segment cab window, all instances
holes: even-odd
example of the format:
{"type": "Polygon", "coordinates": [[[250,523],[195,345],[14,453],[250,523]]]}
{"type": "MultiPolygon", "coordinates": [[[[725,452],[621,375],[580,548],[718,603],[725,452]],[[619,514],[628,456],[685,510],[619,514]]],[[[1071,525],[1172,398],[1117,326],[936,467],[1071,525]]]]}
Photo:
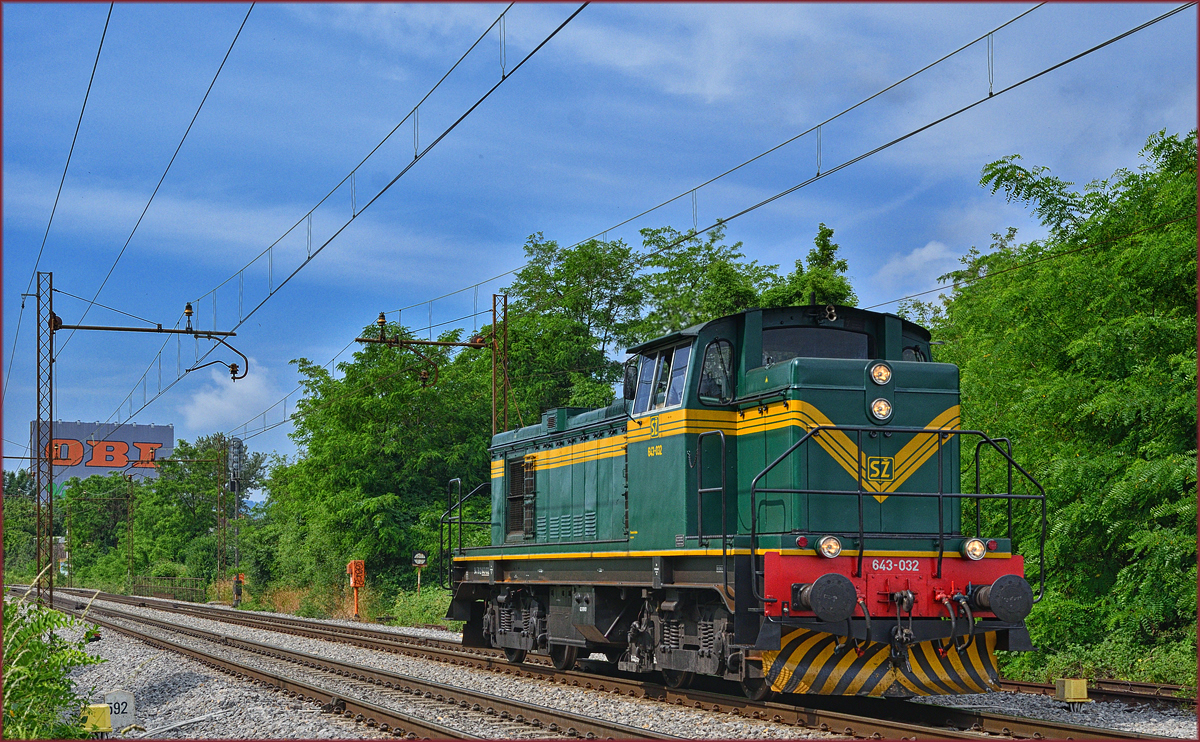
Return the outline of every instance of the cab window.
{"type": "Polygon", "coordinates": [[[671,368],[671,375],[669,388],[665,406],[672,407],[682,403],[686,373],[690,354],[691,346],[680,346],[675,350],[673,362],[671,368]]]}
{"type": "Polygon", "coordinates": [[[645,411],[648,407],[651,390],[651,382],[654,377],[656,358],[656,354],[641,354],[639,362],[640,366],[634,409],[635,414],[645,411]]]}
{"type": "Polygon", "coordinates": [[[683,399],[687,367],[691,349],[690,345],[681,345],[673,347],[641,354],[637,389],[634,404],[633,415],[677,406],[682,403],[683,399]]]}
{"type": "Polygon", "coordinates": [[[726,404],[733,399],[733,346],[727,339],[719,338],[711,342],[706,348],[700,370],[700,379],[698,387],[698,399],[705,404],[726,404]]]}

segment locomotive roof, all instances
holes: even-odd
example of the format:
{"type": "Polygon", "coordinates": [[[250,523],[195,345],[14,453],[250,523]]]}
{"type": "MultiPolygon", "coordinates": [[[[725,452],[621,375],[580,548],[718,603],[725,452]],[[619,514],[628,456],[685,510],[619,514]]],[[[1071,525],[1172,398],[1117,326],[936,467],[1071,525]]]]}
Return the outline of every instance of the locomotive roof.
{"type": "MultiPolygon", "coordinates": [[[[666,334],[628,348],[627,353],[632,354],[678,340],[696,336],[707,325],[734,317],[738,317],[754,311],[777,314],[803,310],[814,305],[799,305],[799,306],[771,308],[767,309],[751,308],[738,313],[728,315],[666,334]]],[[[891,316],[899,318],[902,322],[905,331],[914,332],[927,342],[931,336],[928,330],[895,314],[875,312],[850,306],[834,305],[834,309],[839,316],[852,316],[861,318],[891,316]]]]}

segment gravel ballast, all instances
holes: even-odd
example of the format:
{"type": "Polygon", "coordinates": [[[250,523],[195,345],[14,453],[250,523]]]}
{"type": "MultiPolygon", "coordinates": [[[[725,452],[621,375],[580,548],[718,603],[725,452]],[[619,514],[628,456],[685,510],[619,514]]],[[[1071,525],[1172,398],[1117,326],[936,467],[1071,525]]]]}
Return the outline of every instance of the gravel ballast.
{"type": "MultiPolygon", "coordinates": [[[[442,663],[363,649],[342,644],[280,634],[188,616],[123,605],[112,604],[114,610],[167,620],[177,624],[221,633],[233,637],[274,644],[291,649],[378,668],[437,682],[622,723],[632,727],[663,732],[687,738],[744,739],[789,739],[826,738],[833,735],[767,721],[748,719],[708,711],[671,706],[655,701],[625,697],[492,672],[452,666],[442,663]]],[[[365,685],[356,695],[372,702],[395,706],[371,687],[365,685]]],[[[178,640],[190,644],[193,640],[185,638],[178,640]]],[[[97,600],[97,606],[110,606],[97,600]]],[[[501,737],[512,738],[510,731],[501,737]]]]}
{"type": "Polygon", "coordinates": [[[320,713],[318,705],[290,699],[228,676],[175,653],[158,649],[115,632],[102,629],[102,640],[88,644],[88,652],[106,658],[108,662],[76,669],[71,676],[79,690],[86,693],[91,703],[104,703],[104,692],[122,688],[135,696],[137,724],[147,731],[131,730],[123,736],[129,738],[149,735],[156,739],[236,738],[392,739],[388,735],[341,718],[320,713]],[[173,729],[159,730],[211,714],[216,716],[173,729]]]}
{"type": "MultiPolygon", "coordinates": [[[[620,722],[637,728],[650,729],[690,738],[798,738],[830,736],[812,730],[684,708],[495,673],[359,648],[337,643],[286,635],[151,609],[112,604],[114,610],[163,619],[183,625],[370,666],[412,676],[620,722]]],[[[926,698],[920,702],[1044,719],[1078,725],[1190,739],[1197,738],[1196,714],[1190,710],[1095,702],[1074,713],[1063,704],[1047,696],[1002,692],[998,693],[926,698]]],[[[270,733],[273,725],[265,720],[263,730],[217,735],[199,732],[191,727],[179,730],[178,737],[227,736],[323,736],[383,736],[362,727],[309,712],[308,716],[337,730],[327,734],[270,733]]],[[[273,709],[281,707],[286,718],[290,704],[280,702],[272,695],[193,663],[189,663],[230,686],[239,687],[260,698],[273,709]]],[[[459,635],[434,629],[370,626],[375,629],[387,629],[405,635],[454,640],[459,635]]],[[[354,695],[391,706],[395,704],[374,698],[369,685],[354,695]]],[[[263,717],[277,725],[290,723],[267,714],[263,717]]],[[[108,631],[102,643],[120,637],[108,631]]],[[[109,664],[79,671],[103,671],[109,664]]],[[[199,722],[196,729],[208,729],[209,722],[199,722]]],[[[330,621],[345,625],[362,625],[347,621],[330,621]]],[[[141,644],[143,652],[160,653],[141,644]]],[[[173,654],[173,662],[184,662],[173,654]]]]}
{"type": "Polygon", "coordinates": [[[1129,705],[1118,702],[1093,702],[1085,704],[1079,711],[1070,711],[1067,704],[1045,695],[1009,692],[923,698],[919,701],[947,706],[1049,720],[1069,724],[1187,739],[1197,739],[1197,717],[1195,712],[1179,708],[1162,707],[1158,708],[1146,705],[1129,705]]]}

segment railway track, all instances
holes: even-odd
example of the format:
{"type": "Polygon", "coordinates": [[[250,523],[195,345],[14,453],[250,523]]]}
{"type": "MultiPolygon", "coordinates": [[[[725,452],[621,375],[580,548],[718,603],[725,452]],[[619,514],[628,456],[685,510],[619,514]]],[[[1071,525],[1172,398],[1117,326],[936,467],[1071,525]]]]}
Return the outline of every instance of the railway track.
{"type": "MultiPolygon", "coordinates": [[[[1166,704],[1190,706],[1195,707],[1196,701],[1194,690],[1183,686],[1134,682],[1105,679],[1088,681],[1088,699],[1100,701],[1117,701],[1129,703],[1162,705],[1166,704]]],[[[1056,690],[1055,685],[1050,684],[1008,680],[1002,680],[1001,685],[1004,690],[1052,696],[1056,690]]]]}
{"type": "MultiPolygon", "coordinates": [[[[449,726],[347,694],[344,690],[298,678],[278,666],[284,663],[304,668],[309,674],[316,672],[383,690],[386,695],[403,695],[429,702],[439,714],[451,707],[459,716],[474,714],[494,728],[497,720],[509,727],[506,738],[535,735],[539,738],[680,739],[674,736],[461,688],[457,688],[396,673],[244,639],[93,605],[88,611],[87,620],[160,647],[180,653],[238,677],[248,679],[322,705],[323,712],[336,713],[398,736],[438,739],[480,739],[484,737],[458,726],[449,726]],[[228,658],[228,649],[276,661],[265,666],[228,658]],[[165,638],[160,632],[178,634],[213,644],[212,650],[165,638]],[[154,628],[153,634],[140,627],[154,628]],[[216,655],[214,649],[226,650],[216,655]]],[[[84,609],[75,600],[56,596],[56,609],[81,617],[84,609]]]]}
{"type": "MultiPolygon", "coordinates": [[[[1158,736],[1095,728],[966,709],[872,698],[786,697],[784,702],[755,703],[739,696],[696,689],[676,690],[646,681],[574,671],[560,672],[538,658],[521,665],[511,665],[498,650],[466,649],[455,643],[407,636],[367,626],[348,626],[292,617],[267,616],[230,609],[177,601],[100,593],[99,600],[178,613],[212,620],[416,657],[583,688],[799,726],[859,738],[979,739],[999,737],[1029,739],[1164,739],[1158,736]]],[[[59,589],[63,593],[90,598],[95,591],[59,589]]],[[[646,730],[635,730],[637,736],[646,736],[646,730]]],[[[251,646],[257,643],[237,640],[251,646]]]]}

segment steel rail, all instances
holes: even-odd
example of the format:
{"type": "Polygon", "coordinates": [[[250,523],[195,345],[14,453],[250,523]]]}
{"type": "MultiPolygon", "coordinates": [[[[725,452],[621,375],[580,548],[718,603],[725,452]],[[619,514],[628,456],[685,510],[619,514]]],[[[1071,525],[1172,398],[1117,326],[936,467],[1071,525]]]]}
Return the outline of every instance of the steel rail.
{"type": "Polygon", "coordinates": [[[364,700],[351,697],[339,691],[332,691],[312,683],[287,677],[229,659],[212,656],[194,648],[158,637],[148,636],[128,627],[91,615],[84,616],[83,612],[54,606],[59,610],[157,647],[183,655],[239,679],[250,681],[295,698],[340,709],[342,715],[397,736],[426,739],[482,739],[477,735],[379,706],[364,700]]]}
{"type": "MultiPolygon", "coordinates": [[[[898,702],[888,699],[853,697],[854,714],[827,707],[844,700],[840,697],[791,696],[792,703],[750,701],[740,696],[690,689],[673,689],[654,683],[579,671],[559,671],[531,656],[521,665],[509,664],[498,649],[464,648],[452,642],[407,636],[368,627],[344,626],[306,619],[258,615],[177,601],[99,593],[98,599],[150,607],[152,601],[157,609],[282,632],[469,667],[611,693],[861,737],[941,739],[978,739],[980,734],[1033,739],[1049,738],[1087,740],[1112,739],[1161,739],[1165,737],[943,706],[898,702]],[[863,715],[862,706],[871,706],[870,717],[863,715]]],[[[76,589],[72,591],[90,597],[95,591],[76,589]]],[[[594,669],[602,669],[602,663],[587,663],[594,669]]]]}
{"type": "MultiPolygon", "coordinates": [[[[472,690],[459,688],[403,674],[254,641],[93,605],[89,611],[124,621],[130,621],[204,640],[223,646],[293,663],[305,667],[396,691],[432,698],[441,703],[465,708],[566,736],[609,739],[638,739],[675,740],[681,737],[634,727],[619,723],[472,690]]],[[[340,693],[331,693],[331,703],[342,698],[340,693]]]]}
{"type": "MultiPolygon", "coordinates": [[[[1139,704],[1164,704],[1196,706],[1196,699],[1193,689],[1184,686],[1104,679],[1088,680],[1087,691],[1089,699],[1100,701],[1115,701],[1139,704]]],[[[1052,684],[1010,680],[1001,680],[1002,689],[1017,692],[1053,696],[1056,692],[1056,686],[1052,684]]]]}

